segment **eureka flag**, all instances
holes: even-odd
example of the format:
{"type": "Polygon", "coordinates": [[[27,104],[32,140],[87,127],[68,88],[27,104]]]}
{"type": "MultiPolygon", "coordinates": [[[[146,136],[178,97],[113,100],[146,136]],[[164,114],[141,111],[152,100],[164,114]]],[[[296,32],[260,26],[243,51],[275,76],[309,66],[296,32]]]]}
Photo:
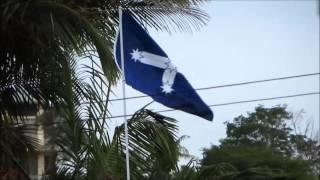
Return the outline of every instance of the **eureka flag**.
{"type": "MultiPolygon", "coordinates": [[[[152,97],[156,101],[168,107],[181,110],[201,117],[211,121],[213,120],[213,114],[211,110],[202,100],[184,76],[178,72],[176,67],[171,62],[166,54],[144,30],[128,12],[122,12],[122,19],[123,48],[124,56],[124,61],[125,77],[126,83],[135,89],[144,93],[152,97]]],[[[114,50],[116,60],[119,67],[121,67],[120,33],[119,32],[116,38],[114,50]]]]}

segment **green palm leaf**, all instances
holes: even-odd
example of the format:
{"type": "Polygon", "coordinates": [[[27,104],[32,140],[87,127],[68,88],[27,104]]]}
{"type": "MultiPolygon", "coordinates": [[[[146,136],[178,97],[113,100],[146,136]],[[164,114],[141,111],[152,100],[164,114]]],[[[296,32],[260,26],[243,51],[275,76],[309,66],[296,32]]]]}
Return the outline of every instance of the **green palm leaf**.
{"type": "MultiPolygon", "coordinates": [[[[13,129],[11,124],[20,123],[24,126],[27,115],[23,114],[20,107],[35,107],[27,111],[36,111],[40,106],[45,112],[36,124],[41,123],[49,134],[48,145],[56,148],[59,153],[56,163],[58,170],[52,177],[80,179],[122,179],[124,174],[124,134],[123,125],[117,128],[112,138],[107,129],[109,121],[108,102],[111,88],[117,81],[120,75],[112,55],[112,46],[118,24],[118,8],[129,9],[142,25],[169,31],[181,30],[188,31],[197,30],[207,22],[207,16],[197,7],[204,1],[198,0],[185,0],[145,1],[141,2],[125,1],[113,1],[81,0],[77,1],[53,0],[2,0],[0,4],[0,71],[0,128],[6,128],[0,134],[6,137],[16,136],[14,143],[10,144],[5,137],[1,142],[1,150],[11,155],[16,154],[14,144],[34,152],[37,142],[29,138],[26,129],[21,130],[13,129]],[[9,124],[5,127],[5,122],[10,120],[9,124]]],[[[177,128],[173,119],[161,116],[145,109],[140,111],[129,121],[130,137],[131,141],[130,146],[133,177],[137,179],[152,177],[162,173],[167,174],[175,167],[179,151],[178,141],[175,135],[177,128]]]]}

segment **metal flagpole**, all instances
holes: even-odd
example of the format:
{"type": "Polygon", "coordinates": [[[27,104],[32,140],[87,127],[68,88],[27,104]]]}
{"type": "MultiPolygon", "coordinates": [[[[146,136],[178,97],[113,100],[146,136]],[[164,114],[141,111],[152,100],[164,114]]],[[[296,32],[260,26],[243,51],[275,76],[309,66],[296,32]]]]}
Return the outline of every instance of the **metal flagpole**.
{"type": "Polygon", "coordinates": [[[125,85],[126,81],[125,76],[124,55],[123,42],[123,32],[122,13],[122,9],[123,8],[119,7],[119,24],[120,42],[120,46],[121,60],[122,78],[122,83],[123,101],[124,120],[125,128],[125,135],[126,153],[126,170],[127,180],[130,180],[130,174],[129,157],[129,143],[128,128],[127,121],[126,102],[126,92],[125,85]]]}

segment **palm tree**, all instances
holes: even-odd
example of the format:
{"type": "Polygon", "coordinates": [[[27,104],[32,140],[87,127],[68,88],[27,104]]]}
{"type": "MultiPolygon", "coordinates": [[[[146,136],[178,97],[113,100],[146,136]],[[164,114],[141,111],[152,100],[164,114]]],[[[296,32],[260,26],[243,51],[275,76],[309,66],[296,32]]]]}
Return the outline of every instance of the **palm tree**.
{"type": "MultiPolygon", "coordinates": [[[[44,126],[50,134],[49,143],[59,151],[55,162],[56,168],[52,175],[72,179],[122,179],[124,172],[124,158],[123,129],[121,125],[116,129],[114,135],[109,134],[106,130],[109,121],[108,102],[112,86],[117,82],[119,75],[111,51],[118,22],[118,7],[130,10],[133,16],[142,22],[146,26],[152,27],[158,30],[181,30],[190,31],[198,28],[206,23],[206,15],[197,7],[203,0],[125,1],[110,0],[108,1],[88,0],[1,0],[0,5],[0,127],[0,175],[10,170],[2,168],[11,163],[12,172],[18,172],[16,179],[30,179],[22,165],[23,156],[37,149],[38,145],[32,134],[35,127],[44,126]],[[28,115],[22,113],[22,109],[29,106],[43,109],[45,112],[35,124],[27,124],[28,115]]],[[[177,128],[174,120],[153,113],[147,110],[143,109],[129,120],[131,160],[133,177],[137,179],[147,178],[152,175],[152,166],[163,167],[163,172],[169,172],[177,158],[177,148],[175,133],[177,128]],[[166,157],[160,159],[159,153],[166,157]]]]}

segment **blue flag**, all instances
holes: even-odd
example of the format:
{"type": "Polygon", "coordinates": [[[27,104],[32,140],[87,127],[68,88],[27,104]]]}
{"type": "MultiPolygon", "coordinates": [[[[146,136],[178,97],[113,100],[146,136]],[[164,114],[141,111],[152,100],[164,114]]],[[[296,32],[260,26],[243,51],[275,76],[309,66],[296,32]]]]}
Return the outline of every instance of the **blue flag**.
{"type": "MultiPolygon", "coordinates": [[[[182,110],[182,111],[196,115],[211,121],[213,120],[213,114],[210,108],[206,105],[183,75],[177,71],[177,68],[172,63],[166,54],[144,30],[128,12],[122,12],[122,19],[123,45],[125,75],[126,83],[135,89],[152,97],[156,101],[170,108],[182,110]]],[[[121,67],[120,33],[116,38],[114,50],[115,52],[115,56],[118,66],[121,67]]]]}

